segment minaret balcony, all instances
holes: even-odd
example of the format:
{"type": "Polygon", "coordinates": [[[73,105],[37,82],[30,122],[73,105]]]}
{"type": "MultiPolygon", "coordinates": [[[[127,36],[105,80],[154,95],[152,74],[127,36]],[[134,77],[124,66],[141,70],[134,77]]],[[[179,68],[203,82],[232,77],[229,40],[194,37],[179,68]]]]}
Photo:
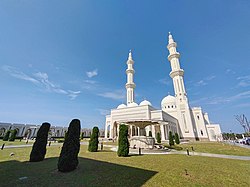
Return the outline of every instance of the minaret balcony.
{"type": "Polygon", "coordinates": [[[170,75],[171,78],[174,78],[176,76],[183,76],[184,74],[184,70],[182,69],[178,69],[180,70],[171,71],[169,75],[170,75]]]}
{"type": "Polygon", "coordinates": [[[173,43],[171,43],[167,45],[168,50],[170,50],[171,47],[175,47],[176,48],[177,47],[177,43],[175,42],[173,43]]]}
{"type": "Polygon", "coordinates": [[[128,61],[127,59],[127,64],[134,64],[134,61],[130,59],[128,61]]]}
{"type": "Polygon", "coordinates": [[[133,69],[127,69],[126,72],[126,74],[130,73],[134,74],[135,72],[135,70],[133,69]]]}
{"type": "Polygon", "coordinates": [[[133,89],[136,87],[135,83],[126,83],[126,89],[130,88],[134,88],[133,89]]]}
{"type": "Polygon", "coordinates": [[[176,52],[176,53],[168,55],[168,60],[170,61],[174,58],[180,58],[180,53],[176,52]]]}

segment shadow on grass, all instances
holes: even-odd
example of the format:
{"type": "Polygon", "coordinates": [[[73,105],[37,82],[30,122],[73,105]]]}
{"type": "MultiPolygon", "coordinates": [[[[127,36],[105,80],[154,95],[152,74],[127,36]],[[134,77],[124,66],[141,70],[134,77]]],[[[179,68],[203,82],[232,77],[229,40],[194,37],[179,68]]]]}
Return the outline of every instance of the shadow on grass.
{"type": "Polygon", "coordinates": [[[122,186],[124,187],[141,186],[158,172],[116,164],[85,158],[79,157],[79,164],[77,169],[71,172],[67,173],[62,173],[57,171],[57,165],[58,157],[53,158],[48,158],[41,162],[34,163],[26,162],[21,162],[14,160],[2,162],[0,164],[0,176],[1,186],[68,186],[122,186]]]}

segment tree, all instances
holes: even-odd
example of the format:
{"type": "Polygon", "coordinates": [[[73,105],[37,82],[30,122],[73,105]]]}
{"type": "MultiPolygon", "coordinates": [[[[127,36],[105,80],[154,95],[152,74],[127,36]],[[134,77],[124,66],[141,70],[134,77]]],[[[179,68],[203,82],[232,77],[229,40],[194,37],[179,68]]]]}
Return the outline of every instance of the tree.
{"type": "Polygon", "coordinates": [[[250,133],[250,124],[245,115],[243,114],[244,115],[239,115],[241,116],[237,115],[235,117],[237,121],[238,121],[245,131],[246,133],[250,133]]]}
{"type": "Polygon", "coordinates": [[[174,141],[173,136],[171,131],[169,131],[169,146],[173,146],[174,145],[174,141]]]}
{"type": "Polygon", "coordinates": [[[11,131],[10,134],[9,141],[15,141],[16,136],[17,132],[17,130],[15,129],[11,131]]]}
{"type": "Polygon", "coordinates": [[[46,154],[46,147],[48,139],[48,133],[50,128],[50,124],[46,122],[42,124],[42,125],[39,129],[37,133],[37,136],[32,148],[32,150],[30,154],[30,162],[38,162],[44,160],[44,158],[46,154]]]}
{"type": "Polygon", "coordinates": [[[89,142],[88,151],[93,152],[97,152],[98,148],[98,143],[99,143],[98,141],[99,131],[98,127],[94,127],[92,131],[91,136],[89,142]]]}
{"type": "Polygon", "coordinates": [[[180,144],[180,141],[178,133],[175,133],[174,139],[175,137],[175,142],[176,144],[180,144]]]}
{"type": "Polygon", "coordinates": [[[157,143],[161,143],[161,137],[159,132],[158,132],[156,137],[157,143]]]}
{"type": "Polygon", "coordinates": [[[119,134],[118,145],[118,149],[117,153],[119,157],[124,157],[128,156],[129,152],[129,148],[128,133],[128,126],[123,124],[121,124],[119,128],[119,134]]]}
{"type": "Polygon", "coordinates": [[[81,136],[80,139],[83,140],[84,136],[84,132],[81,132],[81,136]]]}
{"type": "Polygon", "coordinates": [[[78,155],[80,148],[80,120],[76,119],[73,119],[70,124],[67,133],[67,135],[63,144],[57,166],[58,166],[58,170],[62,172],[69,172],[75,170],[78,165],[78,155]]]}
{"type": "Polygon", "coordinates": [[[8,141],[10,134],[10,130],[8,130],[5,134],[3,138],[3,141],[8,141]]]}
{"type": "Polygon", "coordinates": [[[66,139],[68,135],[68,131],[65,131],[64,137],[64,141],[66,139]]]}
{"type": "Polygon", "coordinates": [[[152,131],[149,131],[149,137],[152,137],[152,131]]]}

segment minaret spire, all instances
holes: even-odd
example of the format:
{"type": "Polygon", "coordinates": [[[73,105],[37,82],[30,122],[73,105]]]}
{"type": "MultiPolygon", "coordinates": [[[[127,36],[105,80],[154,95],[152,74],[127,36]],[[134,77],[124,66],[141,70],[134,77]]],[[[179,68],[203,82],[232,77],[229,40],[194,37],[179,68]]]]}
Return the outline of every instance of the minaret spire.
{"type": "Polygon", "coordinates": [[[134,61],[133,60],[132,56],[132,52],[130,49],[127,62],[127,68],[126,72],[127,76],[127,81],[126,85],[127,93],[127,104],[135,102],[134,101],[134,89],[136,85],[135,84],[133,81],[133,77],[135,72],[133,68],[134,61]]]}

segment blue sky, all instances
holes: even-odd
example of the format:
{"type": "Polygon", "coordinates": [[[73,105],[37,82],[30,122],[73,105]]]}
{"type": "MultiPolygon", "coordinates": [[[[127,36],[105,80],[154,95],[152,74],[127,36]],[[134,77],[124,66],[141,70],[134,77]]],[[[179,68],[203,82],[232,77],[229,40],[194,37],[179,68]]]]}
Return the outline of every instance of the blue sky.
{"type": "Polygon", "coordinates": [[[201,106],[210,116],[210,121],[221,124],[222,132],[244,132],[233,116],[243,114],[250,118],[250,46],[250,2],[245,0],[233,1],[228,0],[220,1],[211,0],[207,1],[138,1],[119,1],[115,0],[99,1],[88,0],[80,1],[47,0],[39,1],[1,0],[0,5],[0,81],[1,87],[0,98],[0,121],[4,122],[38,124],[47,121],[54,125],[67,126],[72,118],[80,118],[83,127],[90,127],[97,125],[103,129],[107,112],[125,101],[126,63],[129,49],[132,49],[135,63],[136,102],[140,102],[145,98],[151,102],[155,108],[160,108],[160,102],[168,93],[173,94],[172,80],[169,76],[170,65],[167,59],[168,52],[166,48],[168,32],[171,31],[178,45],[178,50],[181,54],[181,65],[185,72],[185,84],[191,106],[201,106]]]}

